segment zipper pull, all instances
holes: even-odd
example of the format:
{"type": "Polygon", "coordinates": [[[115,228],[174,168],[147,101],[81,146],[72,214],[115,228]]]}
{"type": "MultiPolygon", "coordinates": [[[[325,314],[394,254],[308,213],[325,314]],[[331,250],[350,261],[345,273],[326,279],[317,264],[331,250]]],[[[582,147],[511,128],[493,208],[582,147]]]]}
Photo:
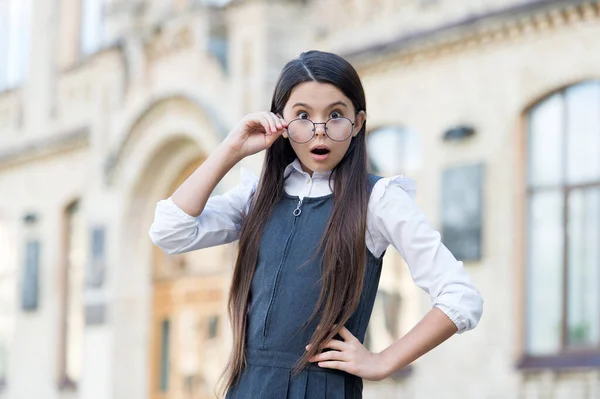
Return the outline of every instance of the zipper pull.
{"type": "Polygon", "coordinates": [[[301,208],[303,200],[301,199],[300,198],[296,208],[293,212],[293,214],[296,218],[297,217],[301,214],[301,208]]]}

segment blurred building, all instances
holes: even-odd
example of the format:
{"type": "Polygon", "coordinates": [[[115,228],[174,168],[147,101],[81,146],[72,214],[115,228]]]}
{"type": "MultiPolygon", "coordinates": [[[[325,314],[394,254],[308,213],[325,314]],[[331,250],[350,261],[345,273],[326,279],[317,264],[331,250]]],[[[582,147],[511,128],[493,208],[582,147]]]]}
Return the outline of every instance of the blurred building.
{"type": "MultiPolygon", "coordinates": [[[[528,398],[600,399],[600,3],[596,0],[278,0],[202,1],[198,0],[0,0],[0,398],[17,399],[173,399],[214,397],[214,387],[228,354],[230,338],[225,305],[235,247],[229,246],[169,257],[153,247],[147,235],[156,201],[166,197],[201,163],[245,113],[266,109],[281,66],[304,50],[316,48],[343,54],[360,71],[367,93],[372,167],[382,174],[405,174],[418,180],[418,201],[451,250],[461,259],[486,300],[483,320],[475,331],[455,337],[386,381],[365,384],[365,398],[448,398],[497,399],[528,398]]],[[[368,347],[378,351],[411,328],[430,307],[429,298],[414,287],[398,253],[389,250],[368,337],[368,347]]],[[[238,183],[238,165],[216,190],[222,192],[238,183]]],[[[241,162],[257,174],[261,155],[241,162]]]]}

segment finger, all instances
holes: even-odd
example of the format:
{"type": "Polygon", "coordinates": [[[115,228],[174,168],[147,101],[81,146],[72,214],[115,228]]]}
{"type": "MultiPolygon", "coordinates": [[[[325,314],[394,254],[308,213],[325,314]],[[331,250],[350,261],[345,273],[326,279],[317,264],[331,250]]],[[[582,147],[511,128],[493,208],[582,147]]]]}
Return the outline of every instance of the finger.
{"type": "Polygon", "coordinates": [[[325,348],[333,349],[335,350],[342,351],[347,348],[347,344],[344,341],[333,339],[329,341],[322,347],[325,348]]]}
{"type": "Polygon", "coordinates": [[[274,133],[278,130],[276,124],[275,118],[272,117],[271,113],[264,112],[264,118],[268,121],[270,128],[271,132],[274,133]]]}
{"type": "Polygon", "coordinates": [[[277,130],[279,131],[283,131],[287,126],[287,122],[280,118],[276,115],[272,113],[270,115],[277,130]]]}
{"type": "Polygon", "coordinates": [[[336,351],[326,351],[314,356],[310,359],[311,362],[334,361],[342,361],[347,360],[347,359],[346,355],[342,352],[336,351]]]}
{"type": "Polygon", "coordinates": [[[266,117],[262,117],[260,120],[260,123],[263,127],[266,135],[270,135],[272,132],[271,127],[266,117]]]}
{"type": "Polygon", "coordinates": [[[327,361],[323,362],[319,362],[318,365],[323,368],[335,369],[340,370],[346,371],[347,364],[346,362],[334,361],[327,361]]]}
{"type": "Polygon", "coordinates": [[[283,128],[283,126],[279,118],[274,114],[270,112],[268,115],[269,119],[274,127],[278,130],[284,129],[283,128]]]}
{"type": "Polygon", "coordinates": [[[346,342],[350,342],[356,339],[356,337],[344,326],[339,330],[339,334],[346,342]]]}
{"type": "Polygon", "coordinates": [[[278,123],[278,127],[281,126],[281,129],[285,129],[288,125],[287,121],[284,120],[281,116],[277,114],[273,114],[273,115],[278,123]]]}
{"type": "Polygon", "coordinates": [[[264,136],[265,140],[265,148],[270,148],[277,139],[281,137],[282,133],[283,132],[279,130],[274,133],[268,133],[270,134],[264,136]]]}

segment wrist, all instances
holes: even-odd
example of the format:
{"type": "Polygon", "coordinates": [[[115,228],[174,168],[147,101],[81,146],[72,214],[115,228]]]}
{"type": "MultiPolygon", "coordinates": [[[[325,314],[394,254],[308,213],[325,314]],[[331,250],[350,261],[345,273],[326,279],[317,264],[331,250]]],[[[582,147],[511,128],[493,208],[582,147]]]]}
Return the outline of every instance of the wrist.
{"type": "Polygon", "coordinates": [[[382,371],[384,375],[383,378],[387,378],[396,371],[396,362],[392,355],[388,349],[382,351],[378,354],[381,360],[382,367],[382,371]]]}
{"type": "Polygon", "coordinates": [[[229,166],[232,167],[239,162],[244,158],[245,158],[245,154],[242,153],[239,148],[234,145],[226,138],[225,140],[220,143],[217,150],[220,154],[220,155],[229,166]]]}

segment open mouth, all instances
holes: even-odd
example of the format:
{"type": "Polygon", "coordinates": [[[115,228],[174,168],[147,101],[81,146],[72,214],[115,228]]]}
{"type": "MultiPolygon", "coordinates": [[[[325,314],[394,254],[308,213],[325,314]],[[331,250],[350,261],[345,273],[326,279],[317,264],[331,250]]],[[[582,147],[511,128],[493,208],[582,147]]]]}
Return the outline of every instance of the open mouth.
{"type": "Polygon", "coordinates": [[[329,153],[330,151],[329,149],[325,148],[316,148],[311,150],[311,153],[318,155],[325,155],[329,153]]]}

